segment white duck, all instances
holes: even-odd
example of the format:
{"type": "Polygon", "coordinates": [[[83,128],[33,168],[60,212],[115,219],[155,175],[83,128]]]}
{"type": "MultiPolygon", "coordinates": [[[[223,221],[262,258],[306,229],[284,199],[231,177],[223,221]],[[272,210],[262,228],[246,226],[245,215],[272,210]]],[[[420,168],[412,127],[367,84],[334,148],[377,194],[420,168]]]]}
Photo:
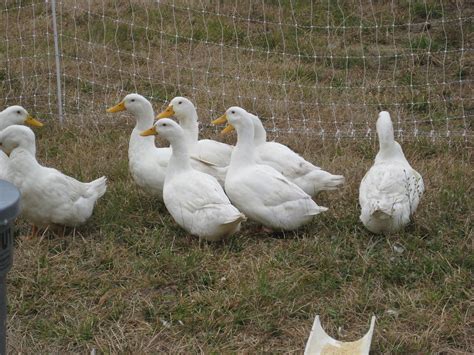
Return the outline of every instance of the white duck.
{"type": "Polygon", "coordinates": [[[359,193],[359,202],[361,206],[361,213],[360,218],[365,227],[373,233],[392,233],[398,231],[410,221],[411,215],[415,212],[424,191],[424,184],[421,175],[411,167],[406,158],[399,143],[394,140],[394,134],[392,122],[388,112],[384,111],[379,114],[376,126],[380,148],[373,165],[361,181],[359,193]]]}
{"type": "Polygon", "coordinates": [[[176,117],[185,134],[185,137],[189,152],[193,156],[202,160],[221,167],[225,167],[229,165],[232,152],[234,146],[208,139],[199,140],[199,128],[198,117],[196,109],[192,102],[188,99],[183,97],[176,97],[170,101],[170,103],[166,110],[160,113],[156,119],[176,117]]]}
{"type": "Polygon", "coordinates": [[[129,94],[118,104],[108,109],[107,112],[113,113],[127,110],[135,117],[136,123],[130,137],[128,153],[130,172],[135,183],[146,192],[163,200],[163,188],[168,162],[171,156],[171,148],[167,147],[159,148],[156,147],[154,137],[143,137],[139,134],[153,125],[154,119],[154,112],[151,103],[144,97],[138,94],[129,94]]]}
{"type": "MultiPolygon", "coordinates": [[[[266,131],[260,119],[256,116],[249,113],[254,125],[254,141],[256,153],[255,158],[257,163],[271,166],[289,180],[297,185],[309,195],[314,197],[318,192],[326,190],[335,190],[344,183],[344,177],[340,175],[334,175],[325,171],[309,162],[289,148],[285,145],[272,141],[268,143],[266,131]]],[[[216,119],[211,123],[216,124],[224,123],[223,120],[216,119]]]]}
{"type": "MultiPolygon", "coordinates": [[[[21,125],[25,124],[40,127],[44,125],[34,118],[21,106],[14,105],[16,106],[11,106],[0,112],[0,131],[12,125],[21,125]]],[[[0,150],[0,179],[7,180],[9,160],[7,156],[4,152],[0,150]]]]}
{"type": "Polygon", "coordinates": [[[249,218],[271,228],[281,230],[293,230],[311,221],[315,215],[327,210],[327,208],[318,206],[301,188],[289,181],[275,169],[267,165],[256,164],[254,140],[254,129],[252,119],[247,111],[238,107],[230,107],[221,118],[230,124],[223,130],[224,134],[235,127],[238,136],[236,145],[233,151],[227,174],[225,185],[226,192],[233,204],[249,218]]]}
{"type": "MultiPolygon", "coordinates": [[[[153,125],[154,119],[154,112],[151,103],[145,98],[138,94],[129,94],[118,104],[108,109],[107,112],[112,113],[128,110],[136,118],[136,124],[133,130],[130,138],[128,156],[129,154],[129,168],[135,183],[148,193],[156,196],[163,201],[163,189],[167,167],[172,151],[170,147],[156,148],[154,137],[143,137],[139,134],[153,125]]],[[[226,170],[208,163],[192,157],[191,163],[193,167],[201,171],[215,176],[222,185],[224,184],[226,170]]]]}
{"type": "Polygon", "coordinates": [[[0,132],[0,146],[5,153],[9,155],[10,162],[8,178],[18,187],[21,193],[21,208],[23,216],[36,226],[43,226],[54,224],[73,227],[84,223],[92,214],[95,203],[106,191],[106,178],[102,177],[89,183],[83,183],[71,177],[65,175],[56,169],[44,167],[37,162],[35,155],[35,136],[31,128],[15,125],[7,128],[0,132]]]}
{"type": "Polygon", "coordinates": [[[143,136],[155,135],[158,133],[171,143],[173,153],[170,159],[166,174],[163,193],[164,202],[167,209],[179,225],[189,233],[210,241],[216,241],[239,231],[241,222],[246,220],[245,216],[231,204],[217,180],[210,175],[203,173],[192,168],[184,131],[176,122],[169,119],[159,119],[153,127],[143,132],[143,136]]]}

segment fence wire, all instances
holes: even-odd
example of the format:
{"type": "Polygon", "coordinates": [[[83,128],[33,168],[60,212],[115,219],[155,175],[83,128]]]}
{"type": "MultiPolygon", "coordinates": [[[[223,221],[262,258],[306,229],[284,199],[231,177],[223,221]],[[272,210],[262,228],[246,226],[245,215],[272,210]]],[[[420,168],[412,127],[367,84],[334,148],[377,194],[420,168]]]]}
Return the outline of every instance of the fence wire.
{"type": "Polygon", "coordinates": [[[474,114],[472,77],[474,8],[466,1],[421,0],[389,1],[369,1],[233,0],[228,1],[196,0],[153,1],[139,0],[55,0],[61,100],[58,99],[53,22],[52,1],[6,1],[0,7],[0,23],[4,30],[0,36],[0,96],[3,106],[19,104],[52,120],[59,120],[60,104],[65,120],[100,119],[105,116],[104,108],[131,92],[138,92],[149,98],[158,110],[176,95],[187,96],[196,104],[203,127],[231,105],[239,105],[260,116],[268,129],[276,134],[304,134],[324,139],[358,138],[373,137],[376,117],[380,110],[388,110],[392,116],[398,137],[406,139],[427,136],[435,140],[457,137],[468,139],[474,114]]]}

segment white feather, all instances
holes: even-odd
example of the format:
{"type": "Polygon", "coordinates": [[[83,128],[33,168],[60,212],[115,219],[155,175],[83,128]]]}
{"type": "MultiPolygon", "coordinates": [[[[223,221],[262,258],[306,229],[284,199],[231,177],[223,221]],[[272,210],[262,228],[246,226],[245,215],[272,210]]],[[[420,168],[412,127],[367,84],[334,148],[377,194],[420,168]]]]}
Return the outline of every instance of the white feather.
{"type": "Polygon", "coordinates": [[[359,202],[361,206],[361,213],[360,218],[366,228],[375,233],[392,233],[399,230],[409,223],[411,216],[416,210],[424,190],[424,184],[421,175],[411,167],[404,155],[401,147],[394,139],[392,123],[388,112],[381,112],[377,124],[377,130],[379,138],[380,148],[373,165],[361,181],[359,192],[359,202]]]}

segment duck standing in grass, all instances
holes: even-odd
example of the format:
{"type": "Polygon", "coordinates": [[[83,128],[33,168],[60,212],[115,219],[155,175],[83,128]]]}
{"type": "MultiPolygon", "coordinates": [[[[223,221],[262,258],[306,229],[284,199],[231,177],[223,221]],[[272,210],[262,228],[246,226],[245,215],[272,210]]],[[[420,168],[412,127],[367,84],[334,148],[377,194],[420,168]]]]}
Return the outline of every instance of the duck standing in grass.
{"type": "Polygon", "coordinates": [[[34,225],[33,236],[37,226],[57,225],[74,227],[86,222],[92,214],[95,203],[106,192],[106,178],[102,177],[89,183],[83,183],[71,177],[67,176],[55,169],[42,166],[37,161],[35,155],[35,135],[31,129],[25,126],[13,125],[0,132],[0,148],[9,156],[10,162],[8,178],[17,186],[21,193],[21,210],[24,217],[34,225]]]}
{"type": "Polygon", "coordinates": [[[138,94],[129,94],[118,104],[108,109],[107,112],[114,113],[126,110],[134,116],[136,123],[130,137],[128,153],[129,161],[129,169],[135,183],[147,193],[156,196],[161,200],[163,199],[163,188],[168,162],[171,156],[171,151],[170,147],[156,148],[154,137],[141,137],[140,133],[153,125],[154,119],[154,112],[151,103],[144,97],[138,94]]]}
{"type": "Polygon", "coordinates": [[[141,133],[144,137],[160,134],[172,144],[172,154],[167,169],[163,192],[163,198],[166,207],[176,222],[189,233],[209,241],[216,241],[233,234],[240,229],[241,222],[246,220],[245,216],[231,204],[217,180],[212,176],[196,170],[192,167],[184,130],[174,121],[170,119],[160,119],[154,126],[141,133]]]}
{"type": "MultiPolygon", "coordinates": [[[[26,124],[32,126],[41,127],[44,125],[34,118],[21,106],[14,105],[16,106],[11,106],[0,112],[0,131],[12,125],[21,125],[26,124]]],[[[0,149],[0,179],[7,180],[9,160],[7,155],[2,151],[0,149]]]]}
{"type": "Polygon", "coordinates": [[[361,208],[360,219],[366,228],[374,233],[383,233],[387,234],[397,232],[409,223],[411,216],[416,210],[424,190],[424,184],[421,175],[410,166],[399,143],[394,140],[394,133],[392,121],[388,112],[384,111],[379,114],[376,126],[380,148],[373,165],[361,181],[359,192],[359,201],[361,208]]]}
{"type": "Polygon", "coordinates": [[[223,131],[224,133],[236,129],[238,138],[237,143],[233,151],[225,182],[225,191],[234,205],[248,217],[270,228],[278,230],[294,230],[311,221],[315,215],[327,210],[327,208],[318,206],[302,189],[287,179],[280,173],[270,166],[257,164],[254,140],[254,128],[251,116],[248,112],[239,107],[230,107],[220,119],[228,122],[228,126],[223,131]]]}
{"type": "MultiPolygon", "coordinates": [[[[334,175],[314,165],[306,160],[288,147],[277,142],[268,142],[266,131],[260,119],[255,115],[249,113],[249,117],[251,117],[254,127],[255,160],[259,164],[267,165],[272,167],[308,194],[313,197],[320,191],[335,190],[339,187],[344,184],[344,177],[341,175],[334,175]]],[[[214,124],[220,124],[225,122],[219,119],[212,122],[214,124]]]]}

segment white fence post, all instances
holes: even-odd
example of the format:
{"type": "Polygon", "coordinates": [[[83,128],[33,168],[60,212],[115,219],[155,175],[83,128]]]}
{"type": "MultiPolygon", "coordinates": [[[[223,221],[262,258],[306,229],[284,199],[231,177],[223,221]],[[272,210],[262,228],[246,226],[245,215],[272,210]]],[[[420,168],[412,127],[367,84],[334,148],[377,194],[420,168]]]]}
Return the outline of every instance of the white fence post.
{"type": "Polygon", "coordinates": [[[58,39],[57,21],[56,14],[56,0],[51,0],[51,5],[53,28],[54,41],[55,57],[56,74],[57,94],[57,99],[59,120],[62,125],[64,120],[63,114],[62,99],[61,76],[60,59],[60,55],[58,39]]]}

